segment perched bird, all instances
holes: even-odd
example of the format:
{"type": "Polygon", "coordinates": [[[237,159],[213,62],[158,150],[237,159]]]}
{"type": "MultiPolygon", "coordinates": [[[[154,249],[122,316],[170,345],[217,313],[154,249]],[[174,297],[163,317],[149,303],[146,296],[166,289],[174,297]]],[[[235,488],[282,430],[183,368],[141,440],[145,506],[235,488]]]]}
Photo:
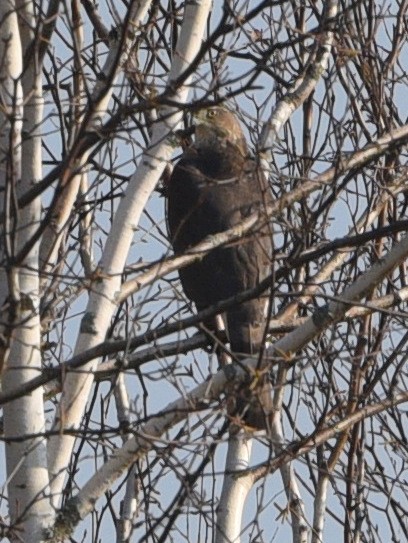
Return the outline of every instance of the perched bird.
{"type": "MultiPolygon", "coordinates": [[[[194,144],[187,148],[176,165],[167,184],[167,220],[169,233],[175,254],[181,254],[210,235],[222,232],[241,223],[245,218],[271,202],[271,194],[264,177],[255,160],[249,157],[247,144],[239,122],[235,115],[225,107],[210,107],[200,111],[196,115],[194,144]]],[[[254,287],[271,272],[272,238],[266,215],[265,222],[242,239],[212,250],[200,260],[179,270],[180,279],[186,295],[200,310],[254,287]]],[[[225,322],[231,350],[236,356],[254,354],[258,352],[264,336],[266,296],[235,305],[226,311],[225,322]]],[[[242,387],[236,397],[234,407],[228,402],[230,415],[243,421],[245,425],[259,429],[266,429],[268,417],[272,411],[271,386],[266,375],[262,375],[257,384],[242,387]]],[[[206,326],[214,329],[214,322],[205,322],[206,326]]]]}

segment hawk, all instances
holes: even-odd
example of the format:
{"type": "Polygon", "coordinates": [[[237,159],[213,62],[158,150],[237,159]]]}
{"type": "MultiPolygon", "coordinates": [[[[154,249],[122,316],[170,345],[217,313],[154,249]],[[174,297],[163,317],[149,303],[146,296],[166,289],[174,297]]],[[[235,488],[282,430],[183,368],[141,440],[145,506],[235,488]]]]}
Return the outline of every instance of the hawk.
{"type": "MultiPolygon", "coordinates": [[[[248,216],[269,204],[272,197],[264,177],[255,160],[249,157],[247,143],[238,120],[232,112],[223,107],[210,107],[200,111],[196,115],[194,144],[187,148],[175,167],[167,185],[167,221],[170,238],[175,254],[181,254],[210,235],[222,232],[241,223],[248,216]]],[[[179,270],[180,279],[185,293],[199,311],[254,287],[271,273],[272,237],[266,216],[264,224],[255,228],[244,238],[213,250],[197,261],[179,270]]],[[[228,309],[224,318],[231,349],[236,357],[257,354],[264,338],[266,298],[260,296],[228,309]]],[[[262,375],[255,387],[247,385],[240,390],[235,400],[228,399],[229,411],[235,418],[240,417],[245,425],[258,429],[266,429],[267,419],[272,410],[271,387],[266,375],[262,375]],[[235,405],[231,409],[231,400],[235,405]]],[[[215,321],[204,324],[215,331],[215,321]]]]}

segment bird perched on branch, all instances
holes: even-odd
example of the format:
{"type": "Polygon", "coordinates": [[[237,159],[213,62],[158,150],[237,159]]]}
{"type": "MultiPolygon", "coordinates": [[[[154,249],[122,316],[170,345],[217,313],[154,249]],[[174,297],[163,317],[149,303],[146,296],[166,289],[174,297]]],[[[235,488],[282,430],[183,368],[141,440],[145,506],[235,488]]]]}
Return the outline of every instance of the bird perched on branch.
{"type": "MultiPolygon", "coordinates": [[[[176,254],[181,254],[210,235],[219,233],[238,225],[255,211],[264,209],[271,201],[271,195],[264,177],[256,161],[249,157],[247,144],[239,122],[235,115],[224,107],[211,107],[199,111],[196,115],[194,144],[187,148],[175,167],[167,185],[167,222],[172,245],[176,254]]],[[[179,270],[180,279],[186,295],[201,310],[258,285],[271,272],[272,237],[266,214],[264,220],[241,238],[207,253],[199,260],[179,270]]],[[[259,297],[233,306],[226,311],[225,323],[231,349],[235,356],[243,358],[247,355],[256,355],[263,341],[265,328],[265,308],[268,296],[259,297]]],[[[241,419],[244,425],[265,430],[271,410],[271,386],[266,375],[262,373],[256,380],[241,388],[234,399],[228,398],[229,412],[235,421],[241,419]]],[[[215,330],[215,321],[203,323],[210,329],[215,330]]]]}

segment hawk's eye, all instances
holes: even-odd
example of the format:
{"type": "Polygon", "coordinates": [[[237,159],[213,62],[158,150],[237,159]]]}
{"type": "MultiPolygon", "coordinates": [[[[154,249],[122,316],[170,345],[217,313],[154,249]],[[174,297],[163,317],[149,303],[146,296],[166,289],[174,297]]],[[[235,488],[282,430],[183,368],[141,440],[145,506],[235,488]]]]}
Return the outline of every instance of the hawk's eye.
{"type": "Polygon", "coordinates": [[[208,110],[207,115],[208,118],[213,118],[217,115],[217,111],[213,109],[209,109],[211,110],[208,110]]]}

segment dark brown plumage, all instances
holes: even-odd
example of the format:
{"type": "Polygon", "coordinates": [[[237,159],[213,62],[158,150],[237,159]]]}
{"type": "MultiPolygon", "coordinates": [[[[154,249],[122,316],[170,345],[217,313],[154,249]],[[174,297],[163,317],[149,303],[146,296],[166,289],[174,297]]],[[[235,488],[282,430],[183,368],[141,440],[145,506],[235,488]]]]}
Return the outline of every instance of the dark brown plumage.
{"type": "MultiPolygon", "coordinates": [[[[255,161],[249,157],[246,142],[239,123],[233,113],[221,107],[213,107],[198,112],[194,145],[187,149],[175,167],[167,188],[167,214],[169,233],[175,253],[180,254],[209,235],[224,231],[238,224],[257,209],[261,209],[271,201],[271,195],[264,178],[255,161]]],[[[271,272],[272,236],[266,219],[265,224],[254,231],[247,237],[228,246],[215,249],[200,260],[180,270],[180,277],[185,293],[195,304],[198,310],[204,309],[220,301],[254,287],[271,272]]],[[[234,353],[254,354],[258,351],[263,338],[265,325],[264,314],[266,298],[254,299],[233,307],[226,312],[226,326],[231,348],[234,353]]],[[[233,408],[229,398],[230,414],[242,417],[245,424],[258,428],[266,428],[266,419],[271,412],[271,388],[266,376],[262,376],[260,385],[253,392],[251,387],[243,387],[233,408]]],[[[206,323],[210,328],[214,323],[206,323]]]]}

